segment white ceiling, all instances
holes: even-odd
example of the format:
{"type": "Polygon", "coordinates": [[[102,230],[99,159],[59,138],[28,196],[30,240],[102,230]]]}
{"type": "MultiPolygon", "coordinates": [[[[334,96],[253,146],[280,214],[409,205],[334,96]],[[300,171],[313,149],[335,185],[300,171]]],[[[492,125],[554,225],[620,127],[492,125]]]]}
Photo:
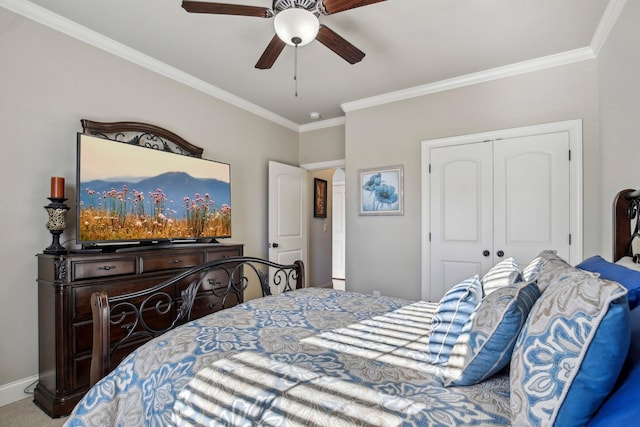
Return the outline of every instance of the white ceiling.
{"type": "MultiPolygon", "coordinates": [[[[328,16],[321,16],[319,20],[367,54],[361,63],[351,65],[317,41],[298,49],[298,97],[294,96],[294,48],[287,46],[270,70],[259,70],[253,67],[273,35],[273,19],[223,15],[191,14],[182,9],[180,0],[0,0],[0,5],[76,36],[131,59],[145,62],[148,67],[178,78],[248,109],[254,109],[291,127],[312,123],[309,113],[319,112],[322,120],[344,117],[343,105],[465,76],[553,55],[570,56],[575,50],[592,52],[590,47],[601,23],[606,21],[607,0],[389,0],[328,16]]],[[[229,3],[271,7],[271,0],[222,0],[229,3]]]]}

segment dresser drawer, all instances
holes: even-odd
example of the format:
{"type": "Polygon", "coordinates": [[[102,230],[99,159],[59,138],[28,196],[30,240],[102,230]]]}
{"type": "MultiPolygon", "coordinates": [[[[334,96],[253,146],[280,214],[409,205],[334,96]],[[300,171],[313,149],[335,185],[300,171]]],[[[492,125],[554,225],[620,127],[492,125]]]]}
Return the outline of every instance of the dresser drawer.
{"type": "Polygon", "coordinates": [[[136,256],[129,257],[94,259],[89,260],[81,259],[74,259],[70,261],[71,269],[71,280],[75,281],[92,278],[101,278],[119,275],[136,274],[136,256]]]}
{"type": "MultiPolygon", "coordinates": [[[[77,391],[83,389],[88,389],[89,385],[91,358],[90,353],[86,353],[80,356],[72,358],[71,363],[71,372],[67,372],[71,381],[71,390],[77,391]]],[[[139,346],[150,340],[148,337],[141,337],[140,341],[133,342],[118,348],[111,356],[111,369],[113,369],[132,351],[139,346]]]]}
{"type": "Polygon", "coordinates": [[[186,254],[160,255],[146,255],[141,257],[141,273],[186,268],[195,266],[204,262],[203,253],[188,253],[186,254]]]}
{"type": "Polygon", "coordinates": [[[241,256],[241,252],[239,249],[229,248],[229,249],[210,251],[206,252],[206,257],[207,257],[206,261],[213,261],[219,259],[227,258],[232,257],[241,256]]]}
{"type": "MultiPolygon", "coordinates": [[[[105,283],[98,285],[91,285],[75,287],[72,291],[72,315],[74,319],[83,318],[89,319],[92,315],[90,302],[92,293],[100,291],[105,291],[109,297],[125,294],[146,289],[158,284],[171,277],[171,273],[164,275],[158,275],[151,278],[142,278],[135,281],[115,281],[111,283],[105,283]]],[[[175,288],[166,291],[173,297],[175,294],[175,288]]],[[[179,286],[187,286],[180,282],[179,286]]]]}
{"type": "Polygon", "coordinates": [[[235,306],[242,302],[242,296],[232,292],[228,294],[225,298],[211,295],[201,295],[195,299],[192,308],[190,319],[196,319],[221,310],[235,306]]]}
{"type": "MultiPolygon", "coordinates": [[[[93,334],[93,324],[91,319],[86,320],[74,323],[72,327],[72,353],[77,356],[91,353],[93,334]]],[[[148,326],[157,330],[161,330],[169,328],[176,314],[176,311],[181,302],[174,302],[174,309],[170,310],[163,314],[156,312],[154,304],[150,304],[150,307],[145,310],[142,316],[145,322],[148,326]]],[[[134,312],[130,310],[116,312],[118,323],[110,327],[110,339],[111,347],[126,336],[131,326],[135,324],[136,320],[134,312]]],[[[139,326],[135,331],[142,331],[139,326]]]]}

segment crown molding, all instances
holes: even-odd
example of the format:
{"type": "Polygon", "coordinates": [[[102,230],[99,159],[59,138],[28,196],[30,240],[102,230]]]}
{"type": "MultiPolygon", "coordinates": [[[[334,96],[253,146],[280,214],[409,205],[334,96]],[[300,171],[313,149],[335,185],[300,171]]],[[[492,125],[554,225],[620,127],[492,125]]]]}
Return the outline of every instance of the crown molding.
{"type": "MultiPolygon", "coordinates": [[[[193,76],[89,29],[26,0],[0,0],[1,6],[18,14],[129,61],[178,82],[299,133],[336,126],[344,125],[346,120],[344,116],[319,122],[300,125],[248,101],[201,80],[193,76]]],[[[472,85],[596,58],[610,33],[627,0],[610,0],[591,41],[590,46],[582,48],[478,72],[439,81],[406,89],[341,104],[342,111],[348,112],[404,100],[472,85]]]]}
{"type": "Polygon", "coordinates": [[[402,90],[342,104],[343,111],[348,112],[412,98],[499,79],[568,64],[585,60],[595,59],[598,55],[627,1],[628,0],[609,0],[609,1],[592,39],[590,46],[582,48],[491,69],[402,90]]]}
{"type": "Polygon", "coordinates": [[[605,10],[593,37],[590,45],[596,56],[599,54],[607,39],[614,25],[626,4],[627,0],[609,0],[608,4],[605,10]]]}
{"type": "Polygon", "coordinates": [[[578,49],[495,68],[439,81],[406,89],[342,104],[343,111],[348,112],[394,102],[468,86],[532,72],[595,58],[593,50],[589,47],[578,49]]]}
{"type": "Polygon", "coordinates": [[[98,48],[161,75],[171,79],[242,109],[287,128],[299,132],[299,125],[291,121],[235,95],[221,89],[167,64],[153,58],[68,19],[54,13],[44,8],[25,0],[0,0],[0,6],[20,15],[98,48]]]}
{"type": "Polygon", "coordinates": [[[318,170],[334,168],[344,168],[346,164],[345,159],[336,160],[310,163],[301,164],[299,167],[308,170],[318,170]]]}
{"type": "Polygon", "coordinates": [[[347,119],[343,116],[335,118],[312,123],[301,125],[299,127],[299,132],[301,133],[320,129],[338,126],[345,125],[347,119]]]}

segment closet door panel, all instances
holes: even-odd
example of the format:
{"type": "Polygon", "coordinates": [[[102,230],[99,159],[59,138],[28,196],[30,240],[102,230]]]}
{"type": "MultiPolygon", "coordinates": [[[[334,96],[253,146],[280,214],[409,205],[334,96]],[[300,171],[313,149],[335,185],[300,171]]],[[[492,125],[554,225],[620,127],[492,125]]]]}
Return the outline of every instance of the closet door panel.
{"type": "Polygon", "coordinates": [[[435,148],[430,151],[431,165],[431,203],[430,207],[431,257],[431,301],[437,301],[450,288],[464,279],[487,270],[491,264],[491,256],[484,256],[483,251],[492,249],[492,155],[491,143],[481,143],[435,148]]]}
{"type": "Polygon", "coordinates": [[[569,259],[569,236],[570,230],[569,199],[569,141],[567,132],[554,133],[499,140],[494,142],[494,250],[504,252],[504,257],[513,256],[521,265],[525,265],[538,253],[544,249],[557,249],[559,254],[565,259],[569,259]]]}

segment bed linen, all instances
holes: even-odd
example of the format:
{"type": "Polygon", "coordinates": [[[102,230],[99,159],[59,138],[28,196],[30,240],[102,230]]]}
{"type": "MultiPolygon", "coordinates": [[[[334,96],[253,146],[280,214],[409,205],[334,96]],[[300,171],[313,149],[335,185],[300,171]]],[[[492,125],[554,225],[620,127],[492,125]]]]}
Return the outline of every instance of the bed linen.
{"type": "Polygon", "coordinates": [[[65,426],[268,425],[282,426],[297,425],[400,425],[404,426],[509,425],[509,379],[504,371],[477,385],[461,387],[443,387],[443,367],[430,364],[429,341],[430,324],[438,304],[402,300],[327,289],[309,288],[254,300],[191,322],[149,342],[132,353],[117,368],[93,387],[74,409],[65,426]]]}

